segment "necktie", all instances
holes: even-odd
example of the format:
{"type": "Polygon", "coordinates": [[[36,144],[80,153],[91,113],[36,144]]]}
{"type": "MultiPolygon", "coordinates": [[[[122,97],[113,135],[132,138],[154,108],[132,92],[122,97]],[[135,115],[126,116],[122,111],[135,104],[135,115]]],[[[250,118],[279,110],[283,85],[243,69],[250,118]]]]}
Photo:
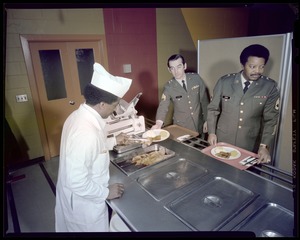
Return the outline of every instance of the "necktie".
{"type": "Polygon", "coordinates": [[[245,84],[245,86],[243,90],[244,94],[245,94],[248,89],[248,88],[250,84],[250,83],[251,82],[247,81],[243,84],[245,84]]]}
{"type": "Polygon", "coordinates": [[[183,87],[185,91],[187,91],[186,84],[185,86],[185,82],[186,81],[182,80],[183,87]]]}

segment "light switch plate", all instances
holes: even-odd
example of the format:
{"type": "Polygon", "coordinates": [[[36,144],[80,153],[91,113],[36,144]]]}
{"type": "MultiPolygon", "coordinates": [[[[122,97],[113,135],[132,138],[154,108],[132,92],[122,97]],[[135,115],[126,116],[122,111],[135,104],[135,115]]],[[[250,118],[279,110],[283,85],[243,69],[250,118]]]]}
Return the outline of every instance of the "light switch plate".
{"type": "Polygon", "coordinates": [[[123,72],[126,73],[131,73],[132,72],[131,68],[131,64],[124,64],[123,67],[123,72]]]}
{"type": "Polygon", "coordinates": [[[28,100],[27,94],[23,94],[21,95],[16,95],[16,101],[19,102],[27,102],[28,100]]]}

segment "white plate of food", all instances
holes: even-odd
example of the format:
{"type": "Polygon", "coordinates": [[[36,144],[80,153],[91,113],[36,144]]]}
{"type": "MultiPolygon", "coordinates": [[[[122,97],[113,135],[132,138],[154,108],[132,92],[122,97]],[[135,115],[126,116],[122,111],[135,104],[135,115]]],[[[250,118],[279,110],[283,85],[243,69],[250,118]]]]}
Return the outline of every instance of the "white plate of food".
{"type": "Polygon", "coordinates": [[[231,147],[222,146],[218,146],[211,149],[211,154],[216,157],[221,159],[230,160],[236,159],[240,157],[241,156],[241,152],[240,151],[236,149],[231,147]]]}
{"type": "Polygon", "coordinates": [[[153,142],[159,142],[167,139],[168,137],[169,139],[170,133],[168,131],[161,129],[152,129],[154,130],[149,130],[144,133],[143,133],[142,137],[145,138],[151,138],[153,142]]]}

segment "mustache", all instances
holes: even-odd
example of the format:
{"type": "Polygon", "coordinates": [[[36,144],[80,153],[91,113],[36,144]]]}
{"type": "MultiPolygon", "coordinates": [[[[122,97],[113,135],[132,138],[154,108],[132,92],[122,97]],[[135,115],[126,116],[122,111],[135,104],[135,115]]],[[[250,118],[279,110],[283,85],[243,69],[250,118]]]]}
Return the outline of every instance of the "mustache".
{"type": "Polygon", "coordinates": [[[255,77],[256,76],[260,77],[262,75],[260,74],[250,74],[251,77],[255,77]]]}

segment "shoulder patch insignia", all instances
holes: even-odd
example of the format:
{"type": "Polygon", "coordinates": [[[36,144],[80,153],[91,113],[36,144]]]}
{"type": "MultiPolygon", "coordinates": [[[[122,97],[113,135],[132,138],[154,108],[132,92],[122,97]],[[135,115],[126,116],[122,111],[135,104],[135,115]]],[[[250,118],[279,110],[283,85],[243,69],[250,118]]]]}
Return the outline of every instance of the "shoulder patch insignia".
{"type": "Polygon", "coordinates": [[[279,98],[278,98],[275,104],[275,110],[279,110],[279,102],[280,104],[279,98]]]}
{"type": "Polygon", "coordinates": [[[164,101],[166,100],[166,96],[163,94],[162,93],[161,100],[164,101]]]}
{"type": "Polygon", "coordinates": [[[229,77],[234,76],[237,74],[235,73],[231,73],[224,75],[220,78],[225,78],[229,77]]]}

